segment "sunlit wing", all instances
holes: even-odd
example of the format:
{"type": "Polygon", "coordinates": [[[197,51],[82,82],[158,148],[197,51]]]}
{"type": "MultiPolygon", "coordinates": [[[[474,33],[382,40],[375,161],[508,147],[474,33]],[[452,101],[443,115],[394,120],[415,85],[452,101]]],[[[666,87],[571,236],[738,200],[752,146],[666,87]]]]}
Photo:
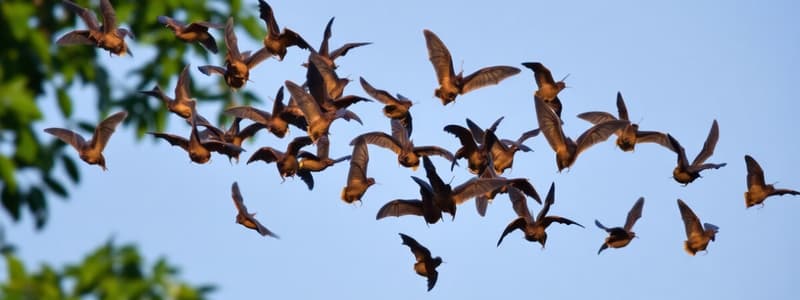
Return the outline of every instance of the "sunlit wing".
{"type": "Polygon", "coordinates": [[[460,204],[481,194],[493,191],[505,185],[508,182],[504,179],[494,178],[496,179],[487,179],[473,178],[454,188],[452,196],[455,203],[460,204]]]}
{"type": "Polygon", "coordinates": [[[655,143],[660,145],[670,150],[675,151],[672,144],[666,134],[661,132],[649,131],[637,131],[636,135],[636,139],[637,143],[655,143]]]}
{"type": "Polygon", "coordinates": [[[576,149],[575,154],[576,156],[590,147],[598,143],[605,141],[613,134],[628,125],[628,121],[618,120],[610,121],[596,125],[592,127],[579,136],[576,142],[576,149]]]}
{"type": "Polygon", "coordinates": [[[56,137],[66,143],[70,145],[78,151],[81,151],[87,144],[85,140],[82,136],[75,132],[67,129],[59,128],[48,128],[43,130],[56,137]]]}
{"type": "MultiPolygon", "coordinates": [[[[102,27],[105,34],[117,34],[116,29],[117,31],[117,24],[116,15],[114,9],[108,0],[100,0],[100,7],[103,18],[103,23],[102,27]]],[[[120,37],[124,38],[124,35],[120,37]]]]}
{"type": "Polygon", "coordinates": [[[370,132],[360,135],[351,142],[352,146],[359,138],[363,138],[366,143],[374,145],[391,150],[399,155],[402,150],[401,146],[397,143],[395,139],[387,134],[382,132],[370,132]]]}
{"type": "Polygon", "coordinates": [[[694,160],[691,165],[696,166],[701,164],[705,162],[713,153],[716,145],[719,138],[719,131],[718,124],[716,120],[714,120],[711,128],[707,138],[702,149],[694,160]]]}
{"type": "Polygon", "coordinates": [[[695,234],[701,234],[704,232],[703,228],[699,219],[691,209],[679,198],[677,201],[681,216],[685,226],[685,230],[687,238],[695,234]]]}
{"type": "Polygon", "coordinates": [[[75,3],[68,0],[63,0],[63,3],[67,9],[78,15],[84,22],[90,30],[100,31],[100,25],[94,13],[85,8],[80,6],[75,3]]]}
{"type": "Polygon", "coordinates": [[[494,66],[483,68],[465,77],[462,82],[461,93],[465,94],[473,90],[490,85],[494,85],[507,78],[520,73],[521,70],[515,67],[507,66],[494,66]]]}
{"type": "Polygon", "coordinates": [[[535,107],[540,130],[545,137],[552,149],[557,152],[561,149],[566,148],[566,138],[563,132],[561,124],[561,120],[556,113],[549,106],[545,104],[544,100],[535,95],[534,97],[535,107]]]}
{"type": "Polygon", "coordinates": [[[555,82],[549,69],[548,69],[542,64],[538,62],[526,62],[522,65],[530,69],[534,72],[535,80],[539,89],[544,85],[555,85],[555,82]]]}
{"type": "Polygon", "coordinates": [[[592,111],[591,112],[587,112],[576,115],[579,118],[589,122],[595,125],[603,123],[608,121],[617,120],[617,118],[608,112],[592,111]]]}
{"type": "Polygon", "coordinates": [[[426,45],[428,50],[429,58],[434,68],[439,83],[448,82],[455,84],[455,74],[453,68],[452,59],[449,51],[441,40],[432,32],[427,29],[423,31],[426,41],[426,45]]]}
{"type": "Polygon", "coordinates": [[[94,134],[91,141],[89,142],[92,148],[101,151],[104,149],[115,129],[128,115],[126,111],[122,111],[116,113],[109,116],[97,125],[95,129],[94,134]]]}

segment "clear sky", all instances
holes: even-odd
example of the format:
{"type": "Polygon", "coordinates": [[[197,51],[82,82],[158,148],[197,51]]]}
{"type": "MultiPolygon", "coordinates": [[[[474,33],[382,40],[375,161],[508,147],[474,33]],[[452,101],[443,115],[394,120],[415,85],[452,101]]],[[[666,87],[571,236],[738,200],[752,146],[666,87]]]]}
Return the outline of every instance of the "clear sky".
{"type": "MultiPolygon", "coordinates": [[[[568,217],[587,227],[551,225],[546,249],[524,240],[520,232],[511,233],[499,248],[494,246],[505,226],[516,217],[506,196],[498,196],[484,218],[477,215],[472,200],[459,207],[457,218],[426,226],[421,218],[409,216],[375,221],[376,210],[391,199],[419,197],[418,188],[408,176],[424,177],[424,172],[401,168],[390,151],[370,146],[369,175],[379,182],[366,192],[362,205],[347,205],[338,198],[348,170],[347,162],[315,175],[318,186],[310,192],[298,178],[281,183],[274,165],[243,163],[259,147],[268,145],[281,149],[289,142],[260,131],[239,164],[230,164],[224,156],[214,156],[208,165],[195,165],[181,149],[150,138],[135,142],[131,128],[119,129],[105,151],[109,170],[82,164],[82,182],[65,202],[52,197],[50,221],[44,230],[36,233],[27,214],[19,224],[3,224],[27,265],[71,263],[112,236],[119,243],[136,242],[150,263],[162,255],[181,268],[181,277],[195,283],[217,283],[216,299],[311,298],[399,299],[432,296],[443,298],[556,298],[672,299],[687,297],[794,299],[800,290],[796,280],[800,268],[799,197],[786,196],[768,199],[765,206],[745,209],[745,153],[760,161],[768,182],[800,190],[796,138],[797,87],[800,64],[800,4],[793,1],[669,1],[643,3],[639,1],[343,1],[312,3],[305,1],[272,2],[279,24],[300,32],[311,44],[318,45],[328,18],[335,16],[331,46],[354,41],[374,42],[338,60],[339,74],[354,80],[345,93],[366,96],[357,81],[361,75],[378,88],[413,98],[414,140],[417,145],[434,144],[456,151],[457,139],[441,130],[447,124],[463,124],[466,116],[483,126],[505,115],[497,133],[505,139],[537,127],[532,94],[536,87],[529,69],[497,85],[459,96],[454,104],[443,106],[432,94],[437,85],[421,30],[430,28],[449,47],[457,70],[462,66],[467,73],[489,65],[520,66],[520,62],[541,61],[557,79],[570,74],[562,94],[564,131],[574,139],[590,125],[574,116],[590,110],[615,111],[615,93],[622,91],[632,120],[644,129],[669,132],[683,144],[691,160],[700,150],[714,118],[720,123],[720,140],[710,162],[727,162],[728,167],[703,172],[703,177],[684,188],[671,178],[677,155],[653,144],[638,145],[634,153],[622,153],[610,140],[583,153],[571,169],[558,173],[553,152],[541,135],[526,142],[535,152],[517,154],[514,168],[504,176],[529,178],[543,196],[552,181],[556,183],[556,201],[550,213],[568,217]],[[681,248],[686,237],[675,199],[684,199],[702,221],[721,227],[707,254],[691,257],[681,248]],[[630,207],[640,195],[646,198],[643,216],[633,229],[640,237],[625,248],[596,253],[607,233],[593,226],[595,218],[610,226],[621,226],[630,207]],[[425,279],[414,274],[412,253],[401,242],[398,232],[409,234],[444,260],[436,287],[426,293],[425,279]],[[266,238],[237,224],[229,186],[238,180],[246,205],[266,227],[280,235],[281,239],[266,238]]],[[[305,70],[300,65],[308,54],[295,48],[280,62],[268,59],[255,69],[245,89],[261,96],[264,108],[270,107],[276,90],[286,79],[302,83],[305,70]]],[[[337,121],[331,128],[332,156],[350,153],[349,141],[359,133],[390,129],[378,103],[359,103],[352,108],[364,119],[364,125],[337,121]]],[[[134,41],[131,46],[137,58],[98,56],[100,63],[132,65],[153,51],[134,41]]],[[[433,158],[443,180],[458,184],[470,178],[465,166],[450,172],[444,159],[433,158]]],[[[75,100],[78,115],[87,120],[95,120],[95,94],[86,90],[86,97],[75,100]]],[[[46,118],[41,127],[62,126],[54,98],[43,101],[46,118]]],[[[171,115],[168,131],[188,135],[189,127],[171,115]]],[[[204,104],[198,109],[208,117],[220,112],[218,104],[204,104]]],[[[240,35],[241,49],[248,50],[261,44],[240,35]]],[[[211,83],[219,78],[210,79],[192,68],[192,80],[211,83]]],[[[115,76],[124,87],[124,71],[115,76]]],[[[541,206],[528,203],[535,214],[541,206]]],[[[291,137],[304,133],[293,128],[291,137]]],[[[256,0],[249,5],[256,13],[256,0]]]]}

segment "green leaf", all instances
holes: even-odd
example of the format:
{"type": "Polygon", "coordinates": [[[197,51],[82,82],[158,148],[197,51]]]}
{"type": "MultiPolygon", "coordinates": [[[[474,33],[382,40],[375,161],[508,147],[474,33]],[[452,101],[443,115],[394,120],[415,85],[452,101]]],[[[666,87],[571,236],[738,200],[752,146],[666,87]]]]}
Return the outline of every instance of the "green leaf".
{"type": "Polygon", "coordinates": [[[27,281],[27,275],[24,266],[20,260],[13,255],[9,254],[5,254],[6,262],[8,269],[8,275],[10,280],[15,281],[27,281]]]}
{"type": "Polygon", "coordinates": [[[33,165],[37,162],[39,151],[39,146],[38,141],[36,141],[31,131],[26,128],[17,132],[16,141],[16,145],[15,158],[24,165],[28,166],[33,165]]]}
{"type": "Polygon", "coordinates": [[[89,132],[94,132],[96,125],[88,122],[89,121],[81,121],[76,125],[84,131],[89,132]]]}
{"type": "Polygon", "coordinates": [[[72,101],[71,99],[64,89],[57,89],[57,96],[58,106],[62,114],[66,118],[71,117],[72,113],[72,101]]]}
{"type": "Polygon", "coordinates": [[[24,40],[31,30],[28,24],[28,20],[33,14],[34,10],[33,6],[24,2],[14,3],[4,2],[6,3],[2,3],[2,12],[6,17],[11,28],[9,28],[12,33],[14,38],[18,40],[24,40]]]}
{"type": "Polygon", "coordinates": [[[23,76],[18,76],[6,82],[0,84],[0,110],[0,116],[2,116],[2,124],[12,129],[22,127],[28,125],[34,120],[39,120],[42,116],[35,102],[31,91],[27,89],[27,80],[23,76]]]}
{"type": "Polygon", "coordinates": [[[63,290],[62,292],[60,281],[60,275],[51,267],[47,265],[44,265],[39,273],[33,276],[36,278],[38,292],[42,299],[64,299],[63,290]]]}
{"type": "Polygon", "coordinates": [[[46,175],[43,179],[44,182],[49,189],[51,191],[60,196],[65,198],[68,197],[68,193],[65,187],[59,182],[52,178],[46,175]]]}
{"type": "MultiPolygon", "coordinates": [[[[258,23],[255,19],[249,18],[239,21],[240,25],[245,28],[246,32],[248,33],[250,37],[255,38],[259,36],[261,36],[265,35],[265,30],[264,30],[262,25],[258,23]]],[[[252,50],[255,51],[256,49],[252,50]]]]}
{"type": "Polygon", "coordinates": [[[0,180],[2,180],[4,190],[8,189],[10,191],[16,193],[17,189],[17,185],[14,174],[16,166],[13,161],[4,155],[0,155],[0,180]]]}
{"type": "Polygon", "coordinates": [[[6,210],[11,216],[14,221],[18,221],[20,217],[20,208],[22,203],[21,198],[16,188],[12,189],[7,186],[3,186],[3,188],[0,192],[0,200],[6,210]]]}
{"type": "Polygon", "coordinates": [[[72,181],[74,183],[78,183],[80,180],[80,174],[79,169],[74,159],[69,156],[65,154],[64,153],[61,157],[63,163],[68,176],[72,181]]]}
{"type": "Polygon", "coordinates": [[[42,190],[38,187],[32,187],[28,193],[27,198],[27,202],[30,210],[34,217],[35,227],[39,229],[43,228],[47,220],[47,206],[46,199],[42,190]]]}

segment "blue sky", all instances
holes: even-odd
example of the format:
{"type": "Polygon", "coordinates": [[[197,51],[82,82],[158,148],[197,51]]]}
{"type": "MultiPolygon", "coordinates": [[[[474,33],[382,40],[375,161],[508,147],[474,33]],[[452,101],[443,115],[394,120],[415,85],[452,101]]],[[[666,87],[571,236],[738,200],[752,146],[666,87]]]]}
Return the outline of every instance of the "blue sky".
{"type": "MultiPolygon", "coordinates": [[[[417,145],[434,144],[456,151],[457,139],[441,130],[447,124],[463,124],[466,116],[484,126],[505,115],[497,134],[514,139],[522,132],[537,127],[532,94],[536,87],[528,69],[500,84],[459,96],[454,104],[444,107],[432,94],[437,85],[421,31],[430,28],[449,46],[457,71],[461,65],[467,73],[486,66],[541,61],[559,78],[571,74],[561,95],[565,133],[575,138],[590,125],[574,116],[584,111],[599,110],[615,112],[615,93],[622,91],[632,120],[644,129],[669,132],[681,142],[691,160],[701,148],[714,118],[720,123],[720,141],[710,162],[727,162],[727,167],[703,172],[704,177],[685,187],[670,178],[677,156],[655,145],[639,145],[634,153],[622,153],[611,140],[582,153],[572,168],[558,173],[554,154],[541,135],[525,143],[536,151],[518,154],[508,177],[527,177],[544,196],[551,182],[556,182],[556,201],[550,213],[571,218],[587,227],[552,225],[546,249],[524,240],[518,231],[509,235],[499,249],[494,245],[507,224],[516,217],[506,196],[498,196],[484,218],[476,214],[472,200],[460,206],[457,218],[428,226],[416,216],[375,220],[377,209],[392,199],[418,197],[418,188],[408,176],[425,176],[399,166],[394,155],[385,149],[370,147],[369,175],[379,182],[366,192],[362,205],[347,205],[339,199],[349,164],[344,163],[318,174],[315,191],[309,191],[298,178],[282,183],[273,165],[243,163],[259,147],[268,145],[281,149],[288,143],[261,131],[238,165],[216,155],[208,165],[194,165],[180,149],[149,138],[135,142],[131,128],[120,128],[105,150],[109,171],[82,164],[82,182],[67,201],[51,201],[51,218],[45,230],[35,233],[29,217],[17,224],[2,223],[30,267],[43,262],[59,265],[73,261],[108,238],[137,244],[151,263],[162,254],[181,267],[181,277],[195,283],[215,283],[219,287],[212,298],[417,298],[421,297],[474,298],[526,296],[567,298],[666,299],[708,296],[726,299],[752,298],[789,299],[798,294],[796,282],[800,236],[791,229],[800,227],[798,196],[770,198],[764,207],[744,208],[745,154],[751,154],[765,170],[767,182],[800,190],[798,146],[794,136],[800,41],[797,2],[719,1],[669,1],[645,4],[638,1],[496,1],[492,2],[420,1],[368,2],[346,0],[312,4],[300,1],[272,4],[279,24],[300,32],[311,44],[318,45],[327,19],[335,15],[332,46],[354,41],[374,42],[338,60],[340,75],[355,80],[362,75],[375,87],[413,98],[414,140],[417,145]],[[685,234],[675,199],[682,198],[702,220],[721,227],[707,254],[691,257],[682,250],[685,234]],[[596,253],[606,234],[592,224],[595,218],[610,226],[621,226],[629,209],[640,195],[646,198],[643,215],[634,228],[639,237],[625,248],[596,253]],[[397,232],[409,234],[444,260],[435,289],[425,292],[425,279],[414,274],[412,253],[401,242],[397,232]],[[238,180],[246,204],[263,224],[281,236],[280,240],[265,238],[234,223],[236,211],[230,198],[230,184],[238,180]]],[[[256,67],[246,88],[262,97],[266,108],[283,80],[303,81],[305,70],[299,66],[308,54],[292,48],[282,63],[271,59],[256,67]]],[[[335,122],[331,129],[332,156],[350,154],[349,140],[360,133],[390,128],[377,103],[359,103],[353,107],[366,124],[335,122]]],[[[95,93],[87,89],[76,103],[77,114],[86,120],[95,120],[95,93]]],[[[100,63],[132,65],[153,51],[133,41],[136,58],[98,56],[100,63]]],[[[433,159],[443,179],[457,184],[471,178],[465,167],[450,172],[442,159],[433,159]]],[[[47,118],[41,128],[63,125],[52,98],[42,102],[47,118]]],[[[168,131],[185,135],[190,131],[177,116],[171,116],[168,131]]],[[[254,49],[261,44],[240,34],[241,50],[254,49]]],[[[213,116],[220,108],[211,103],[199,106],[202,115],[213,116]]],[[[212,83],[219,78],[207,78],[193,67],[191,74],[194,81],[212,83]]],[[[366,95],[356,81],[347,86],[346,93],[366,95]]],[[[534,214],[541,207],[530,202],[534,214]]],[[[123,72],[116,78],[124,86],[123,72]]]]}

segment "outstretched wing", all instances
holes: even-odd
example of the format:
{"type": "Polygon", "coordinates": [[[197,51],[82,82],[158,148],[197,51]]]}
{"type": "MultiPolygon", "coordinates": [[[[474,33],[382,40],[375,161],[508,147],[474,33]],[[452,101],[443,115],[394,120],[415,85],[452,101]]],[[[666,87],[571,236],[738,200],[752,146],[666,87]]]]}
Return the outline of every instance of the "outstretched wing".
{"type": "Polygon", "coordinates": [[[87,9],[82,7],[71,1],[67,0],[63,0],[63,3],[67,9],[78,15],[84,22],[90,30],[99,31],[100,27],[98,20],[96,18],[95,14],[87,9]]]}
{"type": "Polygon", "coordinates": [[[376,220],[378,220],[390,216],[398,217],[406,215],[412,215],[423,216],[423,205],[421,200],[416,199],[410,200],[399,199],[388,202],[380,208],[376,216],[376,220]]]}
{"type": "Polygon", "coordinates": [[[244,62],[246,66],[250,69],[254,68],[257,65],[267,59],[272,55],[267,49],[267,48],[262,47],[254,53],[246,58],[244,62]]]}
{"type": "Polygon", "coordinates": [[[183,69],[180,74],[177,81],[175,89],[175,101],[187,101],[191,99],[189,90],[190,88],[190,79],[188,71],[191,64],[187,64],[183,69]]]}
{"type": "Polygon", "coordinates": [[[298,169],[296,173],[307,186],[309,190],[313,190],[314,186],[314,181],[312,173],[308,170],[304,169],[298,169]]]}
{"type": "Polygon", "coordinates": [[[523,143],[527,140],[534,137],[538,136],[541,130],[537,128],[522,133],[518,139],[517,138],[516,142],[520,148],[522,150],[526,152],[530,151],[530,148],[529,148],[521,143],[523,143]]]}
{"type": "Polygon", "coordinates": [[[127,117],[127,111],[122,111],[114,114],[108,117],[98,124],[98,125],[95,129],[94,135],[89,143],[90,143],[91,147],[97,150],[102,151],[105,147],[108,141],[118,125],[120,123],[127,117]]]}
{"type": "Polygon", "coordinates": [[[367,169],[369,158],[366,142],[362,140],[357,140],[354,146],[350,162],[350,168],[348,173],[347,182],[348,186],[355,184],[362,184],[367,182],[367,169]]]}
{"type": "Polygon", "coordinates": [[[255,161],[259,160],[263,161],[267,163],[275,162],[284,156],[284,154],[277,150],[271,147],[261,147],[255,152],[251,155],[247,162],[248,164],[255,161]]]}
{"type": "Polygon", "coordinates": [[[371,97],[375,99],[385,105],[397,104],[398,100],[386,91],[375,88],[371,85],[362,77],[360,77],[360,83],[365,92],[371,97]]]}
{"type": "Polygon", "coordinates": [[[596,219],[595,221],[595,225],[599,228],[605,230],[606,232],[610,232],[611,230],[611,229],[605,226],[596,219]]]}
{"type": "Polygon", "coordinates": [[[507,225],[500,237],[498,241],[496,246],[499,247],[506,235],[507,235],[515,230],[519,229],[524,231],[524,229],[527,224],[527,223],[526,219],[522,217],[518,217],[507,225]]]}
{"type": "Polygon", "coordinates": [[[74,44],[89,45],[95,45],[97,44],[88,38],[90,32],[87,30],[74,30],[67,33],[56,41],[56,45],[70,45],[74,44]]]}
{"type": "Polygon", "coordinates": [[[493,66],[489,67],[483,68],[469,75],[462,80],[461,94],[465,94],[473,90],[490,85],[498,84],[501,81],[509,77],[517,74],[521,71],[519,68],[508,66],[493,66]]]}
{"type": "Polygon", "coordinates": [[[460,204],[476,196],[493,191],[507,184],[507,180],[498,178],[489,179],[485,178],[473,178],[454,188],[452,195],[453,200],[456,204],[460,204]]]}
{"type": "Polygon", "coordinates": [[[78,151],[81,151],[87,144],[85,140],[82,136],[75,132],[67,129],[59,128],[45,128],[44,131],[56,137],[66,143],[70,145],[78,151]]]}
{"type": "Polygon", "coordinates": [[[390,119],[390,121],[392,136],[398,143],[401,147],[406,148],[411,148],[413,145],[410,139],[409,133],[399,120],[394,119],[390,119]]]}
{"type": "Polygon", "coordinates": [[[768,197],[769,196],[775,196],[792,195],[800,195],[800,192],[796,191],[797,190],[785,189],[776,189],[769,193],[768,197]]]}
{"type": "Polygon", "coordinates": [[[576,142],[576,147],[575,156],[576,156],[593,145],[604,141],[617,131],[628,125],[628,121],[619,120],[615,120],[599,124],[592,127],[579,136],[576,142]]]}
{"type": "Polygon", "coordinates": [[[240,118],[245,119],[268,126],[271,124],[272,115],[268,112],[249,106],[235,106],[237,107],[232,107],[225,110],[224,113],[228,115],[240,118]]]}
{"type": "Polygon", "coordinates": [[[103,17],[103,21],[102,28],[105,34],[117,34],[116,29],[117,31],[117,22],[115,12],[112,6],[108,0],[101,0],[100,3],[101,12],[103,17]]]}
{"type": "Polygon", "coordinates": [[[249,214],[246,207],[243,202],[243,198],[242,196],[237,182],[232,183],[232,198],[235,206],[239,214],[244,215],[249,215],[249,214]]]}
{"type": "Polygon", "coordinates": [[[567,225],[576,225],[580,227],[585,228],[584,226],[574,221],[564,217],[556,216],[546,216],[542,221],[543,225],[546,227],[555,222],[567,225]]]}
{"type": "Polygon", "coordinates": [[[692,163],[691,166],[694,167],[700,166],[702,164],[713,154],[715,147],[719,138],[719,131],[718,124],[716,120],[714,120],[711,128],[707,138],[702,149],[692,163]]]}
{"type": "Polygon", "coordinates": [[[312,141],[310,137],[306,136],[300,136],[295,138],[288,144],[286,154],[288,155],[292,155],[296,156],[299,151],[301,148],[306,146],[312,144],[312,141]]]}
{"type": "Polygon", "coordinates": [[[308,66],[307,79],[309,87],[317,101],[324,102],[328,101],[328,98],[333,99],[340,98],[343,91],[344,86],[350,81],[339,78],[332,66],[326,63],[323,57],[316,53],[312,52],[309,56],[309,60],[310,62],[308,66]],[[324,90],[326,94],[322,95],[318,95],[324,90]]]}
{"type": "Polygon", "coordinates": [[[322,159],[329,158],[330,158],[329,152],[330,150],[330,144],[329,137],[326,135],[322,135],[317,141],[316,146],[317,150],[316,152],[318,157],[322,159]]]}
{"type": "Polygon", "coordinates": [[[540,221],[539,222],[543,221],[549,211],[550,205],[554,204],[555,192],[554,182],[552,182],[550,187],[546,196],[545,201],[542,208],[538,214],[537,213],[536,221],[540,221]]]}
{"type": "Polygon", "coordinates": [[[749,189],[752,186],[765,186],[765,180],[763,170],[757,162],[749,155],[745,155],[745,159],[747,171],[747,185],[749,189]]]}
{"type": "Polygon", "coordinates": [[[618,115],[620,120],[624,120],[629,121],[629,118],[627,108],[622,97],[621,92],[618,92],[617,95],[616,103],[618,110],[618,115]]]}
{"type": "Polygon", "coordinates": [[[372,44],[371,42],[358,42],[354,43],[347,43],[333,51],[329,53],[330,60],[334,60],[341,56],[345,56],[348,52],[350,50],[359,47],[372,44]]]}
{"type": "Polygon", "coordinates": [[[319,105],[304,89],[293,82],[286,80],[285,85],[289,91],[292,97],[296,102],[299,107],[302,111],[308,124],[312,123],[321,117],[321,113],[319,105]]]}
{"type": "Polygon", "coordinates": [[[208,150],[229,156],[229,157],[234,156],[238,157],[241,152],[245,151],[244,149],[238,146],[231,143],[214,140],[206,140],[202,142],[202,146],[208,150]]]}
{"type": "Polygon", "coordinates": [[[545,103],[544,99],[534,96],[535,107],[540,130],[551,147],[555,152],[559,152],[559,149],[566,149],[566,137],[563,132],[561,124],[561,120],[556,113],[545,103]]]}
{"type": "Polygon", "coordinates": [[[534,73],[535,80],[538,87],[540,88],[544,85],[555,85],[555,82],[549,69],[547,69],[544,65],[539,62],[525,62],[527,63],[522,63],[522,65],[532,70],[534,73]]]}
{"type": "Polygon", "coordinates": [[[430,251],[419,243],[414,239],[407,235],[400,233],[399,234],[401,237],[403,245],[407,245],[411,251],[414,255],[417,261],[422,261],[426,259],[431,257],[430,251]]]}
{"type": "Polygon", "coordinates": [[[274,16],[274,13],[271,7],[267,2],[263,0],[259,0],[259,6],[260,18],[265,21],[268,33],[267,34],[273,39],[277,39],[280,34],[280,30],[274,16]]]}
{"type": "Polygon", "coordinates": [[[157,20],[160,24],[164,25],[174,32],[178,33],[184,30],[185,24],[174,19],[168,16],[159,16],[158,15],[157,20]]]}
{"type": "Polygon", "coordinates": [[[307,49],[311,48],[310,44],[306,41],[304,39],[300,34],[287,28],[284,28],[284,31],[280,39],[285,40],[285,44],[287,47],[292,46],[296,46],[302,49],[307,49]]]}
{"type": "Polygon", "coordinates": [[[149,132],[149,134],[167,141],[173,146],[178,146],[182,148],[183,149],[188,151],[189,144],[189,140],[183,137],[171,134],[163,133],[149,132]]]}
{"type": "MultiPolygon", "coordinates": [[[[513,179],[508,179],[508,186],[513,188],[521,192],[526,196],[533,198],[537,203],[542,204],[541,199],[538,193],[528,179],[524,178],[517,178],[513,179]]],[[[491,169],[490,167],[486,170],[491,169]]]]}
{"type": "Polygon", "coordinates": [[[322,41],[319,48],[317,52],[321,55],[331,57],[327,54],[329,54],[329,40],[332,35],[332,25],[335,18],[336,17],[331,17],[325,28],[322,41]]]}
{"type": "Polygon", "coordinates": [[[208,76],[212,74],[220,75],[224,75],[226,73],[226,69],[218,66],[209,65],[205,65],[203,66],[199,66],[198,69],[200,72],[208,76]]]}
{"type": "Polygon", "coordinates": [[[685,150],[675,138],[669,134],[667,134],[667,137],[673,150],[677,155],[677,163],[678,167],[683,168],[688,168],[689,166],[688,160],[685,153],[685,150]]]}
{"type": "Polygon", "coordinates": [[[462,146],[463,153],[471,153],[475,151],[478,151],[478,147],[472,134],[468,129],[458,125],[451,125],[444,126],[444,131],[445,131],[454,135],[458,138],[462,146]]]}
{"type": "Polygon", "coordinates": [[[392,137],[387,134],[383,132],[368,132],[370,133],[365,133],[353,139],[350,144],[354,145],[358,139],[362,139],[368,144],[372,144],[384,148],[388,149],[398,154],[402,151],[402,149],[398,142],[392,137]]]}
{"type": "Polygon", "coordinates": [[[636,221],[642,216],[642,212],[644,203],[644,197],[640,197],[636,202],[629,212],[624,227],[625,231],[630,232],[636,221]]]}
{"type": "Polygon", "coordinates": [[[524,194],[523,194],[518,190],[510,186],[508,189],[509,198],[512,203],[512,207],[515,212],[519,217],[523,218],[528,223],[533,223],[535,220],[530,213],[529,207],[527,205],[527,200],[524,194]]]}
{"type": "Polygon", "coordinates": [[[438,193],[450,187],[445,187],[447,186],[438,174],[435,167],[432,162],[426,155],[422,157],[423,162],[423,166],[426,172],[426,176],[431,186],[433,191],[438,193]]]}
{"type": "Polygon", "coordinates": [[[435,266],[434,266],[430,263],[426,263],[426,270],[428,270],[427,280],[428,278],[427,287],[427,291],[430,291],[435,285],[437,281],[438,277],[438,271],[435,270],[435,266]]]}
{"type": "Polygon", "coordinates": [[[655,143],[660,145],[670,150],[675,151],[672,144],[666,134],[661,132],[649,131],[637,131],[636,136],[636,143],[655,143]]]}
{"type": "Polygon", "coordinates": [[[704,230],[699,219],[693,211],[689,208],[687,204],[680,199],[676,200],[685,226],[685,230],[687,238],[689,238],[693,235],[703,235],[704,230]]]}
{"type": "Polygon", "coordinates": [[[229,17],[227,20],[224,32],[225,38],[224,38],[228,52],[227,53],[228,56],[235,60],[241,60],[242,58],[241,54],[238,47],[238,39],[234,31],[234,21],[233,17],[229,17]]]}
{"type": "Polygon", "coordinates": [[[276,238],[280,237],[269,230],[264,226],[256,219],[254,217],[255,213],[252,214],[248,213],[247,209],[243,202],[243,198],[240,192],[237,181],[232,184],[232,195],[233,201],[237,209],[239,215],[244,216],[245,220],[242,225],[246,226],[244,227],[255,229],[260,235],[265,236],[270,236],[276,238]]]}
{"type": "Polygon", "coordinates": [[[476,142],[481,143],[484,141],[485,137],[485,131],[478,125],[468,118],[466,118],[467,127],[468,127],[473,137],[476,142]]]}
{"type": "Polygon", "coordinates": [[[617,118],[608,112],[592,111],[591,112],[587,112],[576,115],[579,118],[589,122],[595,125],[603,123],[608,121],[617,120],[617,118]]]}
{"type": "Polygon", "coordinates": [[[455,158],[451,152],[443,148],[436,146],[420,146],[413,149],[416,154],[420,156],[429,156],[434,155],[442,157],[446,159],[451,162],[455,162],[455,158]]]}
{"type": "Polygon", "coordinates": [[[439,83],[448,82],[455,86],[455,75],[452,62],[452,59],[449,51],[441,40],[432,32],[426,29],[423,32],[425,36],[429,59],[433,66],[439,83]]]}

